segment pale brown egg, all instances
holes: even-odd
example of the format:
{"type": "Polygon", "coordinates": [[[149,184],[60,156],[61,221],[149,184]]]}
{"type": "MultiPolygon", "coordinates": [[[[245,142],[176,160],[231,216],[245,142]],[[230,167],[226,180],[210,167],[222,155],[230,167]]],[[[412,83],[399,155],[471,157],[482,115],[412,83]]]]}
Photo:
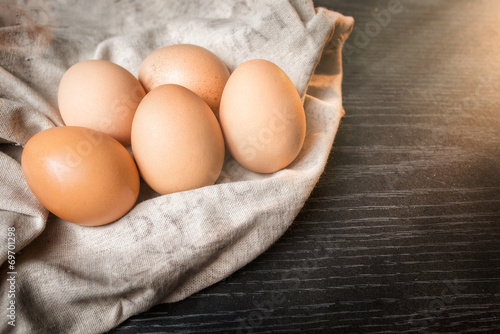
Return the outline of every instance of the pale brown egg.
{"type": "Polygon", "coordinates": [[[22,155],[22,170],[29,187],[37,199],[50,211],[57,216],[67,221],[81,225],[95,226],[110,223],[125,215],[133,206],[138,198],[139,188],[139,175],[134,160],[124,146],[110,136],[88,128],[69,126],[63,126],[48,129],[35,134],[25,145],[22,155]]]}
{"type": "Polygon", "coordinates": [[[148,185],[160,194],[165,194],[193,189],[214,184],[221,172],[225,152],[223,136],[216,118],[207,104],[197,95],[188,89],[179,85],[170,84],[159,86],[150,91],[142,101],[137,109],[132,128],[132,150],[141,175],[148,185]]]}
{"type": "Polygon", "coordinates": [[[224,89],[221,101],[219,119],[224,136],[226,145],[232,156],[242,165],[252,171],[263,173],[269,173],[277,171],[286,167],[296,158],[302,147],[305,138],[306,128],[306,120],[303,105],[297,90],[285,72],[272,62],[260,59],[254,59],[246,62],[238,66],[231,75],[224,89]]]}
{"type": "Polygon", "coordinates": [[[87,127],[107,134],[116,139],[125,146],[130,145],[130,135],[133,118],[136,108],[145,95],[145,91],[137,78],[124,68],[111,62],[103,60],[87,60],[75,64],[66,71],[60,82],[58,93],[58,105],[63,120],[66,125],[87,127]]]}
{"type": "Polygon", "coordinates": [[[209,106],[217,117],[222,92],[229,77],[229,72],[225,64],[212,52],[205,48],[196,45],[188,44],[175,44],[158,49],[145,58],[140,68],[138,77],[147,92],[160,85],[165,84],[177,84],[185,87],[191,90],[201,97],[209,106]]]}

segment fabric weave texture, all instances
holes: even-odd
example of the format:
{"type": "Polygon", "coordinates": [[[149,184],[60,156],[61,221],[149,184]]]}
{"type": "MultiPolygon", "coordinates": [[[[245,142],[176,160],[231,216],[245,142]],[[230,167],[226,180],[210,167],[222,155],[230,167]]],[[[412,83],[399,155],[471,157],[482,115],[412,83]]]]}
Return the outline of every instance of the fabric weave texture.
{"type": "Polygon", "coordinates": [[[225,278],[254,259],[278,240],[292,223],[318,181],[328,159],[339,123],[343,115],[341,92],[342,72],[341,49],[353,26],[353,19],[323,8],[315,8],[312,2],[305,0],[260,0],[168,1],[138,0],[122,2],[70,0],[0,1],[0,260],[0,333],[102,333],[116,326],[128,318],[161,303],[178,301],[225,278]],[[270,175],[249,172],[228,155],[216,185],[162,196],[158,195],[142,182],[138,201],[133,209],[118,221],[99,227],[85,227],[66,222],[49,213],[34,197],[24,180],[20,163],[23,145],[36,133],[51,127],[64,125],[57,107],[58,84],[65,71],[76,62],[89,59],[106,59],[122,66],[136,76],[143,59],[155,49],[176,43],[191,43],[207,48],[218,56],[232,72],[243,61],[259,58],[274,62],[289,76],[302,98],[306,113],[307,131],[305,143],[298,157],[286,168],[270,175]],[[16,277],[16,327],[8,325],[8,300],[7,232],[9,227],[15,227],[16,277]]]}

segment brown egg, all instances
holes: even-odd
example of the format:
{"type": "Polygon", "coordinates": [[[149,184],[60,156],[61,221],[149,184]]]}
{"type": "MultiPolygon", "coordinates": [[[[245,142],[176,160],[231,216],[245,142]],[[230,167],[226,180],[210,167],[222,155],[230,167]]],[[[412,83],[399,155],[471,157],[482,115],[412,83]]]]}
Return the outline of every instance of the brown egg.
{"type": "Polygon", "coordinates": [[[224,159],[224,142],[221,130],[214,114],[205,102],[198,96],[187,88],[177,85],[169,84],[159,86],[149,92],[138,107],[132,126],[132,150],[142,177],[150,187],[160,194],[165,194],[197,188],[213,184],[217,179],[221,171],[224,159]]]}
{"type": "Polygon", "coordinates": [[[295,159],[302,147],[305,138],[306,128],[305,112],[299,94],[291,81],[283,70],[273,63],[266,60],[257,59],[245,62],[236,68],[229,79],[224,89],[221,101],[219,119],[225,139],[226,145],[231,154],[241,165],[253,171],[263,173],[269,173],[277,171],[286,167],[295,159]]]}
{"type": "Polygon", "coordinates": [[[177,44],[161,48],[150,54],[142,63],[139,72],[139,80],[147,92],[158,86],[164,84],[177,84],[185,87],[191,90],[201,97],[209,106],[217,117],[222,92],[229,77],[229,71],[225,65],[214,53],[200,46],[188,44],[177,44]]]}
{"type": "Polygon", "coordinates": [[[110,136],[94,130],[82,127],[64,126],[47,129],[38,133],[31,138],[25,146],[22,155],[22,169],[27,183],[34,195],[46,208],[57,216],[67,221],[81,225],[95,226],[110,223],[121,217],[131,209],[137,200],[139,189],[139,174],[133,159],[124,146],[110,136]]]}
{"type": "Polygon", "coordinates": [[[87,127],[107,134],[116,139],[125,146],[130,145],[130,135],[132,122],[135,111],[139,103],[145,95],[145,91],[139,81],[129,72],[121,66],[105,60],[86,60],[71,66],[65,73],[60,82],[58,93],[58,102],[61,115],[66,125],[87,127]]]}

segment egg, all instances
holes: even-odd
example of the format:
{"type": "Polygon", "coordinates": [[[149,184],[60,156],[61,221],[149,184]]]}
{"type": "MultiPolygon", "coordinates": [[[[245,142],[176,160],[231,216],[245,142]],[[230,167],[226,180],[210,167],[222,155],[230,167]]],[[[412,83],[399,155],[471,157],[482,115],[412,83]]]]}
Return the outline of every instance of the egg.
{"type": "Polygon", "coordinates": [[[243,166],[252,171],[262,173],[271,173],[287,167],[298,155],[305,139],[306,129],[306,120],[302,101],[294,85],[284,71],[272,62],[262,59],[253,59],[243,63],[234,70],[225,86],[221,100],[219,115],[219,119],[227,147],[233,158],[243,166]]]}
{"type": "Polygon", "coordinates": [[[166,84],[157,87],[150,91],[138,106],[132,126],[132,150],[141,175],[148,185],[159,194],[166,194],[198,188],[214,184],[222,169],[225,151],[223,136],[219,125],[215,116],[209,107],[200,97],[190,90],[182,86],[173,84],[166,84]]]}
{"type": "Polygon", "coordinates": [[[144,89],[136,77],[124,68],[114,63],[104,60],[86,60],[77,63],[70,67],[63,75],[59,85],[58,94],[58,103],[60,112],[65,125],[87,127],[110,135],[125,146],[130,145],[131,128],[134,114],[139,103],[145,95],[144,89]]]}
{"type": "Polygon", "coordinates": [[[24,147],[21,160],[23,174],[30,189],[43,206],[57,216],[69,222],[81,225],[95,226],[110,223],[120,218],[132,208],[138,197],[140,184],[139,174],[133,158],[124,146],[108,135],[88,128],[71,126],[62,126],[44,130],[31,137],[24,147]]]}
{"type": "Polygon", "coordinates": [[[140,67],[138,78],[147,92],[162,84],[177,84],[185,87],[191,90],[201,97],[209,106],[217,117],[222,92],[229,77],[229,72],[225,64],[212,52],[207,49],[200,46],[189,44],[176,44],[161,48],[153,52],[145,58],[140,67]]]}

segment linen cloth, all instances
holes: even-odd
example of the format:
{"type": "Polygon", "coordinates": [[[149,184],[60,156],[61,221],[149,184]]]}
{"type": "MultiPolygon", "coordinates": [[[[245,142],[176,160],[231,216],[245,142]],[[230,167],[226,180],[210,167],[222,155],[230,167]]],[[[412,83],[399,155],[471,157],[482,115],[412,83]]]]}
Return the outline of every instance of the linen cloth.
{"type": "Polygon", "coordinates": [[[341,100],[341,48],[352,29],[353,19],[323,8],[316,8],[309,0],[131,1],[98,1],[66,0],[10,1],[0,0],[0,257],[0,332],[5,333],[101,333],[114,327],[129,317],[160,303],[178,301],[226,277],[254,259],[276,241],[289,227],[307,199],[324,169],[343,111],[341,100]],[[142,182],[138,202],[130,212],[116,222],[98,227],[85,227],[66,222],[49,213],[32,195],[23,177],[20,161],[23,146],[31,136],[44,129],[63,125],[57,106],[58,84],[65,71],[76,62],[89,59],[105,59],[119,64],[136,76],[143,59],[155,49],[177,43],[197,44],[214,52],[232,71],[244,61],[257,58],[267,59],[281,67],[293,82],[303,100],[306,112],[307,132],[305,143],[297,159],[285,169],[271,174],[259,174],[247,171],[227,154],[222,172],[215,185],[162,196],[158,195],[142,182]],[[15,227],[15,327],[8,324],[9,291],[7,253],[8,227],[15,227]]]}

